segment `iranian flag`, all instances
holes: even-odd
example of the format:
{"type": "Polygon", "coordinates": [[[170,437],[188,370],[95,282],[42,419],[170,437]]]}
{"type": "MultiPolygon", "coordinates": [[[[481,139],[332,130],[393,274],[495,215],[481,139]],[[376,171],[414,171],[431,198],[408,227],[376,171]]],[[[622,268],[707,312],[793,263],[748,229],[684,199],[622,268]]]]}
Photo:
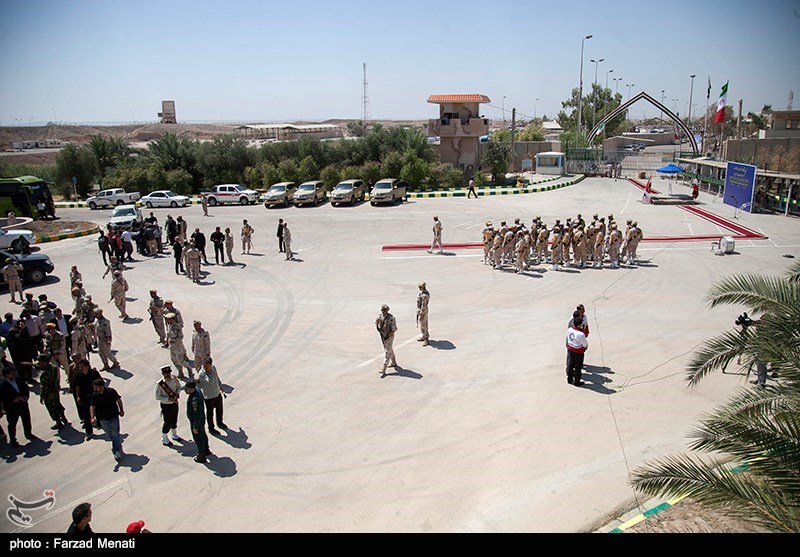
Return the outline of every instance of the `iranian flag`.
{"type": "Polygon", "coordinates": [[[714,122],[717,123],[724,123],[725,119],[725,110],[727,98],[728,86],[729,82],[726,82],[722,87],[714,122]]]}
{"type": "Polygon", "coordinates": [[[605,123],[601,124],[596,133],[596,136],[602,136],[604,133],[605,127],[605,123]]]}

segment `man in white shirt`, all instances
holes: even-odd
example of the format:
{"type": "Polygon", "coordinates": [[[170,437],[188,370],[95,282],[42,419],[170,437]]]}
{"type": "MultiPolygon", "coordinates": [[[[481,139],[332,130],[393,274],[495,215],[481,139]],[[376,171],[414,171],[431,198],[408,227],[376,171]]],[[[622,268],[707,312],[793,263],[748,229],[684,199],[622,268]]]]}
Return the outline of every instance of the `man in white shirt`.
{"type": "Polygon", "coordinates": [[[121,237],[123,244],[124,250],[128,261],[133,261],[132,254],[133,250],[132,239],[132,234],[130,230],[127,229],[122,232],[121,237]]]}
{"type": "Polygon", "coordinates": [[[567,377],[567,382],[576,386],[581,386],[585,384],[581,379],[581,372],[583,364],[585,351],[588,347],[588,341],[582,326],[583,319],[579,311],[574,311],[573,316],[572,324],[568,329],[566,337],[567,357],[566,371],[567,377]]]}
{"type": "Polygon", "coordinates": [[[219,428],[227,430],[228,426],[223,421],[223,400],[224,394],[222,382],[210,356],[204,362],[202,367],[199,372],[198,377],[206,409],[206,416],[209,433],[216,435],[220,433],[214,426],[214,415],[216,410],[216,423],[219,428]]]}

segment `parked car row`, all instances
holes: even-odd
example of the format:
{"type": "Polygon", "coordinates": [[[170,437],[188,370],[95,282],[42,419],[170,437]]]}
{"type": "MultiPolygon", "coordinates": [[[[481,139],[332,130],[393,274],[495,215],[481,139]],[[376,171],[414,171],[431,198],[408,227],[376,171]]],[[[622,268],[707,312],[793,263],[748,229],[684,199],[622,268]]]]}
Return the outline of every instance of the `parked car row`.
{"type": "MultiPolygon", "coordinates": [[[[328,194],[322,181],[313,181],[305,182],[299,185],[293,182],[283,182],[277,183],[270,187],[266,194],[264,204],[266,208],[277,206],[287,207],[291,204],[298,206],[309,204],[316,205],[328,198],[333,206],[345,204],[353,205],[366,199],[367,191],[367,186],[362,180],[350,179],[338,183],[328,194]]],[[[392,204],[396,202],[405,200],[408,188],[407,182],[392,178],[388,178],[379,181],[374,185],[370,193],[370,202],[373,206],[379,203],[385,203],[392,204]]]]}

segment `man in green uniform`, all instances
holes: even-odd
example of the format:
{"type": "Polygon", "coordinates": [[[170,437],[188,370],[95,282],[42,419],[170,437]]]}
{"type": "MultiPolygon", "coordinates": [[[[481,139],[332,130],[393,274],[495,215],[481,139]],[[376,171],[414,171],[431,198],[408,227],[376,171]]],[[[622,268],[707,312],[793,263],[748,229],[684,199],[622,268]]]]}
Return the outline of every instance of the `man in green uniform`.
{"type": "Polygon", "coordinates": [[[198,452],[194,458],[194,462],[207,463],[206,457],[211,454],[208,445],[208,439],[205,427],[205,419],[204,402],[203,398],[196,388],[196,381],[190,380],[186,384],[184,389],[187,395],[187,414],[193,439],[197,446],[198,452]]]}
{"type": "Polygon", "coordinates": [[[60,384],[59,369],[50,363],[50,356],[44,353],[39,355],[37,365],[40,371],[39,380],[41,388],[40,397],[40,402],[44,404],[50,416],[56,422],[50,429],[59,429],[69,423],[65,415],[65,410],[60,401],[60,384]]]}

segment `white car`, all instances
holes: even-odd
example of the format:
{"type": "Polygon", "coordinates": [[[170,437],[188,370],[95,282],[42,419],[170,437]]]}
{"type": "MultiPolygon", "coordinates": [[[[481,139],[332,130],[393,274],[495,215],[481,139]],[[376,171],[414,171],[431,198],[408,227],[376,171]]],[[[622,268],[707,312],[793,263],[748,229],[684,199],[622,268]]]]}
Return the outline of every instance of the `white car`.
{"type": "Polygon", "coordinates": [[[189,197],[177,194],[169,190],[159,190],[150,193],[139,200],[141,204],[144,204],[147,208],[160,207],[169,207],[173,208],[186,206],[189,202],[189,197]]]}
{"type": "Polygon", "coordinates": [[[143,216],[141,210],[134,205],[121,205],[114,208],[109,223],[112,228],[130,229],[135,221],[141,224],[143,221],[143,216]]]}
{"type": "Polygon", "coordinates": [[[35,242],[35,236],[32,231],[23,229],[15,229],[0,229],[0,249],[9,249],[21,253],[25,253],[29,252],[29,246],[35,242]]]}

